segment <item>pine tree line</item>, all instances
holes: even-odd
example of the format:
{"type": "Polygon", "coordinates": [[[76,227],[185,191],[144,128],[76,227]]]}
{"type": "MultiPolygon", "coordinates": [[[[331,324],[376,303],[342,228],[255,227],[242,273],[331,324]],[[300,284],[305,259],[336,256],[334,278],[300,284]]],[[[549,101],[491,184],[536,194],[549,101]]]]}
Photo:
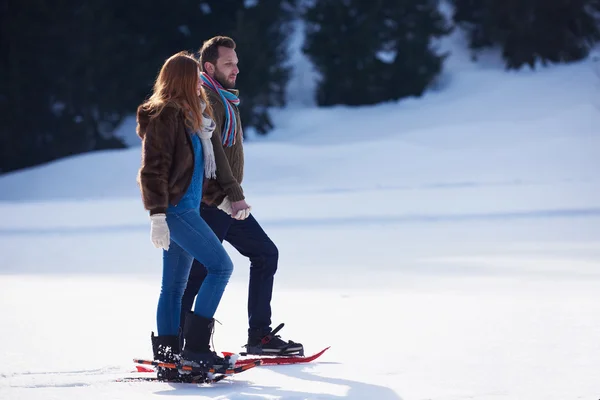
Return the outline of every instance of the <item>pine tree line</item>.
{"type": "Polygon", "coordinates": [[[440,12],[440,0],[374,0],[367,2],[359,0],[317,0],[306,5],[304,17],[308,26],[304,50],[315,66],[320,76],[317,92],[318,105],[343,104],[352,105],[377,103],[409,96],[419,96],[434,83],[442,68],[445,55],[438,52],[434,45],[435,41],[456,29],[465,31],[475,60],[479,50],[486,48],[500,48],[507,69],[518,69],[527,65],[533,68],[538,64],[578,61],[588,56],[591,49],[600,39],[600,0],[449,0],[454,9],[449,22],[440,12]]]}
{"type": "Polygon", "coordinates": [[[133,2],[117,0],[64,0],[53,2],[41,0],[0,0],[0,174],[72,155],[91,151],[124,147],[122,140],[114,136],[114,129],[150,94],[153,82],[164,60],[181,49],[196,53],[205,39],[217,35],[227,35],[236,38],[243,73],[239,80],[239,88],[243,96],[242,117],[247,126],[252,126],[262,134],[273,128],[267,108],[284,105],[284,92],[291,67],[287,65],[286,43],[295,9],[294,0],[171,0],[163,2],[133,2]]]}
{"type": "Polygon", "coordinates": [[[453,21],[467,32],[470,47],[474,52],[475,59],[478,50],[493,47],[500,47],[507,69],[518,69],[526,65],[534,69],[537,63],[542,64],[577,61],[587,57],[594,44],[600,40],[599,20],[600,0],[453,0],[454,10],[453,21]]]}
{"type": "Polygon", "coordinates": [[[41,0],[0,0],[0,173],[94,150],[124,147],[123,143],[113,135],[114,128],[149,94],[153,80],[165,58],[179,50],[197,51],[206,38],[219,34],[232,36],[237,41],[241,72],[238,82],[243,104],[241,111],[245,125],[263,134],[274,128],[267,109],[285,105],[285,89],[290,77],[287,49],[293,18],[302,18],[307,26],[303,51],[319,73],[316,100],[319,105],[343,104],[348,105],[372,104],[423,94],[442,72],[445,56],[435,46],[436,41],[458,28],[465,32],[474,55],[483,48],[499,48],[508,69],[582,60],[600,39],[600,0],[449,0],[454,10],[448,18],[440,13],[440,0],[173,0],[157,7],[157,2],[126,2],[118,0],[58,1],[51,4],[41,0]]]}

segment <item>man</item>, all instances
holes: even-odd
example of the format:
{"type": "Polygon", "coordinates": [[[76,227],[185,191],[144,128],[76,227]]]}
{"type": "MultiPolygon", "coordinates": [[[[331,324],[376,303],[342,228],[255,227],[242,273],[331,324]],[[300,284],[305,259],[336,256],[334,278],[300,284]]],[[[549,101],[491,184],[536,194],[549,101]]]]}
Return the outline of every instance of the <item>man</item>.
{"type": "MultiPolygon", "coordinates": [[[[292,341],[285,341],[271,333],[271,302],[274,278],[278,262],[278,249],[251,214],[251,208],[246,201],[241,185],[243,177],[244,162],[242,125],[238,108],[238,91],[234,89],[239,70],[235,43],[230,37],[216,36],[205,42],[200,50],[201,79],[212,106],[216,128],[211,139],[213,144],[216,164],[216,179],[205,179],[200,214],[221,241],[225,240],[251,261],[248,300],[248,311],[249,325],[246,352],[250,354],[303,354],[303,345],[292,341]]],[[[206,276],[206,268],[196,260],[194,260],[185,292],[182,301],[182,313],[190,312],[194,298],[206,276]]]]}

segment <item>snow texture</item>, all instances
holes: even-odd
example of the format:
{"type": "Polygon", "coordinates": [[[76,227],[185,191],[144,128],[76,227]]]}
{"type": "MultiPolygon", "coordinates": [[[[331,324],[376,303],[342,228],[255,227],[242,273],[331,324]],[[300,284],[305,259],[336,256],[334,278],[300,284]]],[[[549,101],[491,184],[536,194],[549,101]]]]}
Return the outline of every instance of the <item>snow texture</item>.
{"type": "MultiPolygon", "coordinates": [[[[254,213],[279,248],[280,258],[273,301],[273,323],[286,322],[282,338],[303,342],[308,354],[332,345],[319,361],[308,365],[260,367],[210,387],[177,384],[113,382],[133,370],[132,359],[151,357],[150,331],[155,330],[155,311],[160,287],[161,253],[150,244],[148,214],[143,210],[135,179],[140,160],[132,119],[119,129],[135,146],[129,149],[80,155],[0,177],[0,356],[0,398],[13,400],[82,399],[221,399],[536,400],[599,399],[600,393],[600,137],[599,80],[592,60],[533,71],[506,72],[492,52],[473,65],[459,36],[455,35],[441,44],[453,52],[437,87],[421,97],[373,106],[316,108],[306,103],[307,95],[297,91],[297,103],[273,112],[277,129],[271,135],[246,141],[245,193],[254,213]]],[[[245,342],[248,261],[225,244],[235,263],[234,275],[216,315],[215,347],[219,351],[239,351],[245,342]]],[[[313,72],[295,71],[297,89],[313,72]]]]}

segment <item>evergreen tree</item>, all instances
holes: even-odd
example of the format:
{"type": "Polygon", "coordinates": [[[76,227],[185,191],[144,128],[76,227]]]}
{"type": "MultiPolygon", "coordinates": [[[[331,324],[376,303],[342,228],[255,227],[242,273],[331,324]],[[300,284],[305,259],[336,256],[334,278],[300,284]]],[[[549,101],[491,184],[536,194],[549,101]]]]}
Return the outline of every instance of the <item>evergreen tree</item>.
{"type": "MultiPolygon", "coordinates": [[[[177,39],[186,36],[180,30],[181,18],[173,12],[172,19],[165,11],[155,7],[152,16],[144,13],[145,2],[135,6],[115,0],[63,1],[51,3],[39,0],[4,1],[2,18],[2,73],[0,77],[0,96],[3,117],[0,123],[0,172],[5,172],[92,150],[125,147],[121,140],[113,136],[114,129],[126,116],[130,115],[149,92],[159,67],[165,57],[181,49],[177,39]]],[[[191,16],[197,8],[197,2],[188,1],[187,9],[180,7],[178,13],[191,16]]]]}
{"type": "Polygon", "coordinates": [[[293,14],[293,0],[265,0],[254,3],[247,0],[171,0],[166,5],[149,2],[126,2],[118,0],[64,0],[50,3],[40,0],[0,0],[0,174],[67,156],[94,150],[125,147],[122,141],[113,135],[114,128],[150,94],[153,82],[164,60],[180,50],[196,51],[208,37],[219,34],[231,35],[238,43],[242,72],[239,79],[245,127],[254,126],[263,134],[273,127],[266,108],[285,104],[284,91],[288,78],[288,69],[284,64],[290,20],[293,14]]]}
{"type": "Polygon", "coordinates": [[[370,104],[422,94],[440,72],[445,55],[436,54],[431,44],[432,39],[448,34],[450,30],[438,9],[438,0],[382,0],[367,2],[359,0],[320,0],[307,7],[304,15],[307,25],[304,51],[314,64],[321,77],[317,91],[317,103],[321,105],[346,104],[351,105],[370,104]]]}
{"type": "Polygon", "coordinates": [[[495,45],[494,35],[491,28],[494,26],[493,16],[488,5],[487,0],[450,0],[454,7],[453,21],[458,24],[461,28],[467,32],[470,49],[475,50],[487,47],[491,47],[495,45]]]}
{"type": "Polygon", "coordinates": [[[587,57],[592,46],[600,40],[600,30],[596,14],[599,8],[597,0],[454,0],[455,8],[453,19],[460,26],[467,31],[472,50],[499,45],[502,49],[502,54],[508,69],[518,69],[525,65],[529,65],[533,69],[538,61],[545,65],[549,62],[555,63],[576,61],[587,57]]]}

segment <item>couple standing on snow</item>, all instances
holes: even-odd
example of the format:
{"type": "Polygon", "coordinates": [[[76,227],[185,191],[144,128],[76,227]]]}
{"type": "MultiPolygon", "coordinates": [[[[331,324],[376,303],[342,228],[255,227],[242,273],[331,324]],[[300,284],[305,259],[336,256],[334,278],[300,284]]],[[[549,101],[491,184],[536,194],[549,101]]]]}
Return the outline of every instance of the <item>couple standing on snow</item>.
{"type": "MultiPolygon", "coordinates": [[[[151,97],[137,108],[137,132],[142,140],[142,161],[138,177],[144,206],[150,213],[152,243],[163,250],[163,269],[161,289],[157,311],[157,336],[151,335],[154,359],[165,362],[179,361],[201,368],[223,370],[229,367],[229,362],[210,349],[215,313],[233,270],[233,264],[222,244],[224,239],[251,261],[248,300],[249,329],[246,350],[248,354],[269,354],[301,352],[303,345],[271,335],[271,303],[274,275],[277,269],[278,249],[251,214],[241,186],[244,164],[242,127],[238,107],[238,92],[234,89],[239,69],[235,43],[230,37],[218,36],[204,42],[197,60],[188,52],[179,52],[166,60],[155,82],[151,97]]],[[[173,369],[158,368],[158,378],[162,380],[185,380],[186,376],[173,369]]]]}

